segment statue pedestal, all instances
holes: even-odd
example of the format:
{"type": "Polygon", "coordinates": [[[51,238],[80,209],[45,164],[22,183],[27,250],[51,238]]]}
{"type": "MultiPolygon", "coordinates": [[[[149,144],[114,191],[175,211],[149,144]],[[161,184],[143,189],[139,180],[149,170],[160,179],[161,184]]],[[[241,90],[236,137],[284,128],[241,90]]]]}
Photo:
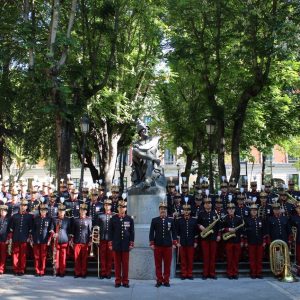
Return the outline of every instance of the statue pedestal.
{"type": "MultiPolygon", "coordinates": [[[[159,209],[158,207],[160,202],[165,199],[165,190],[155,188],[155,192],[151,189],[146,192],[134,190],[129,190],[127,201],[127,211],[129,215],[134,217],[135,229],[135,248],[130,252],[129,269],[129,278],[145,280],[150,279],[156,280],[154,258],[154,254],[149,245],[149,231],[152,218],[159,216],[159,209]]],[[[173,252],[173,256],[171,270],[171,279],[175,276],[176,260],[173,252]]]]}

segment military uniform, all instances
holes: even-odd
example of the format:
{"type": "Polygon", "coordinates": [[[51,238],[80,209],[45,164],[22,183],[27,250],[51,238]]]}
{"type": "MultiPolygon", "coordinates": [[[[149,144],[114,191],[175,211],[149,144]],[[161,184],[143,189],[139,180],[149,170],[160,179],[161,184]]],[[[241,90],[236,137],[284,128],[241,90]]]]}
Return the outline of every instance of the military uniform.
{"type": "Polygon", "coordinates": [[[103,209],[103,204],[98,202],[92,202],[92,201],[88,203],[88,215],[92,220],[92,222],[93,226],[94,226],[98,218],[98,216],[101,212],[103,209]]]}
{"type": "MultiPolygon", "coordinates": [[[[220,236],[220,225],[218,221],[213,229],[213,233],[204,238],[201,238],[201,243],[203,254],[203,279],[210,277],[215,278],[216,274],[215,269],[216,258],[217,244],[217,237],[220,236]]],[[[209,211],[205,210],[201,212],[198,218],[198,225],[200,226],[207,227],[216,220],[217,220],[219,216],[215,211],[211,210],[209,211]]]]}
{"type": "Polygon", "coordinates": [[[283,240],[287,243],[288,243],[290,234],[291,234],[291,228],[290,223],[288,217],[284,216],[280,216],[278,217],[274,215],[269,218],[267,224],[267,228],[269,237],[271,242],[277,239],[283,240]]]}
{"type": "Polygon", "coordinates": [[[91,241],[92,227],[92,219],[89,217],[80,217],[74,219],[73,225],[74,243],[74,250],[75,272],[75,276],[80,276],[85,277],[87,273],[87,268],[88,250],[89,242],[91,241]]]}
{"type": "MultiPolygon", "coordinates": [[[[164,218],[158,217],[152,219],[150,228],[149,237],[150,245],[155,247],[154,250],[154,256],[156,273],[157,283],[162,284],[169,285],[170,271],[172,256],[172,245],[177,245],[177,238],[175,226],[173,218],[167,217],[164,218]],[[162,263],[164,263],[164,274],[162,274],[162,263]]],[[[166,204],[164,208],[167,208],[166,204]]]]}
{"type": "MultiPolygon", "coordinates": [[[[249,216],[251,217],[245,219],[245,232],[246,244],[248,244],[248,249],[250,268],[250,276],[253,278],[260,278],[262,271],[262,265],[263,253],[264,249],[262,245],[266,243],[266,234],[267,234],[265,221],[260,217],[249,216]]],[[[257,209],[257,205],[252,205],[251,208],[253,209],[257,209]]]]}
{"type": "Polygon", "coordinates": [[[13,266],[13,270],[15,274],[23,275],[25,271],[26,264],[27,242],[32,231],[33,215],[26,213],[18,213],[13,215],[11,219],[10,227],[10,231],[12,234],[12,252],[13,266]]]}
{"type": "MultiPolygon", "coordinates": [[[[7,215],[6,217],[0,217],[0,275],[4,273],[5,272],[7,253],[7,245],[9,229],[9,223],[10,219],[7,215]]],[[[3,205],[2,204],[2,208],[0,208],[0,209],[4,209],[5,206],[7,211],[7,206],[3,205]]]]}
{"type": "Polygon", "coordinates": [[[98,216],[98,224],[97,224],[100,228],[100,257],[101,271],[100,276],[105,277],[111,277],[112,265],[113,254],[112,250],[109,249],[109,225],[111,221],[111,219],[113,215],[112,213],[103,213],[98,216]]]}
{"type": "Polygon", "coordinates": [[[8,216],[11,217],[19,212],[20,207],[20,203],[16,202],[9,202],[7,203],[8,209],[8,216]]]}
{"type": "Polygon", "coordinates": [[[72,219],[80,217],[79,216],[79,209],[80,205],[78,200],[73,201],[69,200],[70,201],[65,201],[65,204],[68,217],[72,219]]]}
{"type": "MultiPolygon", "coordinates": [[[[297,215],[291,217],[291,225],[296,227],[295,228],[297,229],[296,241],[296,260],[298,268],[297,273],[298,276],[300,276],[300,215],[297,214],[297,215]]],[[[300,203],[296,205],[299,206],[300,206],[300,203]]]]}
{"type": "Polygon", "coordinates": [[[36,275],[44,276],[46,266],[47,250],[48,243],[50,244],[51,237],[51,233],[53,233],[53,223],[51,217],[46,217],[38,216],[34,218],[33,223],[32,231],[33,247],[34,259],[35,271],[36,275]]]}
{"type": "MultiPolygon", "coordinates": [[[[236,279],[238,275],[238,267],[241,250],[241,236],[243,229],[240,228],[240,229],[235,232],[236,237],[229,238],[226,242],[225,240],[225,245],[227,260],[227,274],[230,280],[231,279],[233,278],[236,279]]],[[[224,220],[223,225],[223,230],[224,232],[228,232],[230,228],[234,228],[242,224],[243,220],[241,217],[237,216],[231,216],[227,215],[224,220]]],[[[227,207],[231,207],[229,203],[227,207]]]]}
{"type": "Polygon", "coordinates": [[[194,245],[198,243],[198,234],[199,232],[197,224],[197,218],[189,216],[184,216],[179,218],[176,225],[177,231],[177,238],[180,244],[180,259],[181,275],[182,279],[186,278],[190,279],[194,278],[192,273],[193,271],[194,253],[194,245]]]}
{"type": "MultiPolygon", "coordinates": [[[[114,257],[115,277],[115,286],[118,287],[121,283],[125,286],[128,287],[129,282],[128,278],[129,264],[129,251],[134,245],[134,222],[132,218],[127,215],[115,214],[111,219],[108,230],[108,235],[109,245],[113,252],[114,257]]],[[[118,205],[125,207],[126,205],[125,201],[121,200],[118,205]]]]}
{"type": "Polygon", "coordinates": [[[38,211],[40,203],[37,199],[33,199],[35,200],[28,200],[28,205],[27,212],[33,215],[34,216],[38,216],[39,214],[39,209],[38,211]]]}
{"type": "Polygon", "coordinates": [[[51,218],[56,218],[58,214],[58,204],[54,203],[49,203],[48,210],[48,216],[51,218]]]}
{"type": "MultiPolygon", "coordinates": [[[[66,217],[62,218],[58,217],[54,219],[53,220],[53,227],[54,231],[57,235],[56,239],[55,237],[55,242],[53,246],[56,250],[56,259],[55,257],[56,263],[56,275],[59,276],[65,276],[66,262],[68,244],[71,234],[72,234],[71,223],[70,219],[66,217]]],[[[58,209],[65,210],[65,206],[61,205],[58,209]]]]}

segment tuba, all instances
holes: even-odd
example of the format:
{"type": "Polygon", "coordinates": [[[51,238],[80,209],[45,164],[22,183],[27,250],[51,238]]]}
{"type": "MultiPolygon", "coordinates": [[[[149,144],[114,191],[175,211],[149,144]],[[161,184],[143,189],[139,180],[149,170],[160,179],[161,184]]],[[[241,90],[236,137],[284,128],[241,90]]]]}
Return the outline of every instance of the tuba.
{"type": "Polygon", "coordinates": [[[233,229],[235,229],[235,231],[233,232],[227,232],[222,235],[223,240],[227,241],[227,240],[231,238],[236,237],[236,233],[235,232],[239,229],[245,225],[244,220],[242,220],[242,223],[233,229]]]}
{"type": "Polygon", "coordinates": [[[270,250],[269,248],[270,256],[270,266],[271,270],[275,276],[281,276],[281,281],[286,282],[294,282],[298,281],[293,275],[291,272],[291,266],[290,262],[289,249],[287,243],[281,240],[274,240],[270,245],[270,250]]]}

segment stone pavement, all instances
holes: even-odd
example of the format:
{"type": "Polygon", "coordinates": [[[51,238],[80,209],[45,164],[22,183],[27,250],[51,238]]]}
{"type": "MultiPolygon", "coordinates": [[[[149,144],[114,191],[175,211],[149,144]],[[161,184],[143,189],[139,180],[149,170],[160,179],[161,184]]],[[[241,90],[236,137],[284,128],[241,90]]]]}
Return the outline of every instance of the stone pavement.
{"type": "Polygon", "coordinates": [[[32,275],[26,275],[22,277],[16,277],[12,275],[4,275],[0,277],[0,299],[11,299],[70,299],[74,300],[79,299],[103,299],[108,300],[112,299],[133,300],[153,300],[170,299],[174,300],[181,299],[231,299],[229,300],[239,299],[243,300],[254,299],[258,300],[263,299],[288,299],[300,299],[300,282],[294,283],[282,283],[272,278],[268,278],[261,280],[257,279],[241,278],[238,281],[225,278],[220,278],[217,280],[208,280],[204,281],[198,278],[193,281],[182,281],[179,279],[172,279],[170,288],[164,287],[154,288],[155,281],[130,280],[130,289],[122,288],[114,288],[114,280],[100,280],[94,277],[84,279],[80,278],[75,279],[71,276],[67,276],[63,278],[56,278],[49,276],[37,278],[32,275]]]}

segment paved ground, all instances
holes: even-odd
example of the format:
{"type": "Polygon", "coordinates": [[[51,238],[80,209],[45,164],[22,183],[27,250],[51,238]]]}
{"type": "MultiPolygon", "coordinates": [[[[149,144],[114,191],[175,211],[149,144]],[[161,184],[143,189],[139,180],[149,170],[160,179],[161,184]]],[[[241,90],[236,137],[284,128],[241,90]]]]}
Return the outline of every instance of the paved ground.
{"type": "Polygon", "coordinates": [[[72,277],[56,278],[48,276],[41,278],[37,278],[32,275],[26,275],[22,277],[16,277],[12,275],[3,275],[0,279],[0,299],[59,299],[87,299],[91,300],[96,299],[103,299],[107,300],[120,298],[123,300],[132,299],[136,300],[185,299],[231,299],[240,299],[244,300],[253,299],[294,299],[292,300],[300,299],[300,282],[294,283],[282,283],[272,278],[268,278],[261,280],[254,280],[246,278],[241,278],[237,281],[224,278],[220,278],[216,281],[212,280],[203,281],[197,278],[193,281],[182,281],[179,279],[172,279],[170,288],[165,287],[155,288],[153,281],[147,281],[131,280],[129,289],[121,287],[116,290],[113,279],[109,280],[100,280],[94,277],[84,279],[80,278],[75,279],[72,277]]]}

